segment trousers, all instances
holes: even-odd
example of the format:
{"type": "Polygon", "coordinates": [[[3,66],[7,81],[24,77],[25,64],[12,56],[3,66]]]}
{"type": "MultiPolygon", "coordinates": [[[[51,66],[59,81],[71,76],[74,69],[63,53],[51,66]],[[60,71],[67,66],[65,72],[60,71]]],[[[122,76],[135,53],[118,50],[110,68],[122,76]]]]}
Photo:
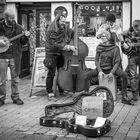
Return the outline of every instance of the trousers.
{"type": "Polygon", "coordinates": [[[16,71],[15,67],[15,63],[13,58],[9,59],[0,59],[0,100],[4,101],[6,98],[6,89],[7,75],[7,71],[8,67],[10,68],[11,78],[11,96],[12,100],[17,100],[15,99],[19,98],[18,84],[19,82],[19,76],[16,71]]]}

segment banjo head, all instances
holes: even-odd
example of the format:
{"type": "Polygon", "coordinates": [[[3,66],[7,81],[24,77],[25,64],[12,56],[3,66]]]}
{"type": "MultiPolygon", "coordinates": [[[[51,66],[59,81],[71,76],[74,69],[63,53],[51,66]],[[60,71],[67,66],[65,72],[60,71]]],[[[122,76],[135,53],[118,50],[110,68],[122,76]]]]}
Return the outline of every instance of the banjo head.
{"type": "Polygon", "coordinates": [[[0,37],[0,53],[6,52],[8,50],[10,43],[7,37],[1,36],[0,37]]]}

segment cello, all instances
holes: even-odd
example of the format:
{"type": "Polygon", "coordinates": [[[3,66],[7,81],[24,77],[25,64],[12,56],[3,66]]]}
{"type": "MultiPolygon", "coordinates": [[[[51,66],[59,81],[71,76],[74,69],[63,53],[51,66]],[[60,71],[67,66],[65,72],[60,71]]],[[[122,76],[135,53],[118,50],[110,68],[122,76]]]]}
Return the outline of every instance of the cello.
{"type": "Polygon", "coordinates": [[[69,51],[71,52],[63,52],[64,59],[64,63],[63,67],[59,69],[58,76],[58,83],[61,88],[66,91],[73,92],[73,93],[83,91],[85,88],[85,79],[84,75],[86,74],[87,69],[85,63],[85,57],[88,56],[88,51],[89,53],[88,47],[83,41],[78,38],[78,28],[77,17],[78,4],[75,4],[74,7],[75,18],[74,27],[74,39],[71,40],[69,44],[70,45],[72,45],[76,47],[76,51],[75,52],[69,51]]]}

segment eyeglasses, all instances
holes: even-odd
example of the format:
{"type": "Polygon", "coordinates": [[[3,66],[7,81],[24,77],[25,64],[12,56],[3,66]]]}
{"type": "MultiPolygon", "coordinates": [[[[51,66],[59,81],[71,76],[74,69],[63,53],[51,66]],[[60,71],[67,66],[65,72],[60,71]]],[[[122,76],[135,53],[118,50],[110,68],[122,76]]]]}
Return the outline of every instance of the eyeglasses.
{"type": "Polygon", "coordinates": [[[104,35],[100,36],[103,37],[107,37],[104,35]]]}

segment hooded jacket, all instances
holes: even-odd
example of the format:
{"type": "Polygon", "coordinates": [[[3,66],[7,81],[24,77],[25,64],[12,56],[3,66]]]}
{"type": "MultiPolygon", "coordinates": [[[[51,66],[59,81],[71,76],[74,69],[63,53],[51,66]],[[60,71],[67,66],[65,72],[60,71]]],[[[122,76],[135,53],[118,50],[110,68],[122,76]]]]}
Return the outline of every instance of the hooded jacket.
{"type": "Polygon", "coordinates": [[[113,75],[115,72],[118,68],[120,64],[121,60],[120,51],[119,47],[113,44],[109,44],[107,45],[100,43],[97,47],[96,49],[95,64],[98,70],[98,72],[103,71],[110,71],[113,75]]]}

